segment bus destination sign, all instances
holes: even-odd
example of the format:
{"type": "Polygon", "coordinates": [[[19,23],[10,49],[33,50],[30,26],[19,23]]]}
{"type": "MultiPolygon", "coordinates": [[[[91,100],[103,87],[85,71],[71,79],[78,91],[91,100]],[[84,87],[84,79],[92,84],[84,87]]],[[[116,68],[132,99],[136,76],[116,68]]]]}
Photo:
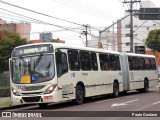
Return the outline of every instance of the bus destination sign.
{"type": "Polygon", "coordinates": [[[20,56],[25,55],[35,54],[40,53],[52,53],[53,51],[53,46],[50,44],[45,44],[41,45],[38,45],[28,46],[16,48],[13,50],[12,57],[20,56]]]}
{"type": "Polygon", "coordinates": [[[27,54],[41,52],[46,52],[47,51],[47,47],[35,47],[37,48],[32,48],[20,50],[20,54],[27,54]]]}

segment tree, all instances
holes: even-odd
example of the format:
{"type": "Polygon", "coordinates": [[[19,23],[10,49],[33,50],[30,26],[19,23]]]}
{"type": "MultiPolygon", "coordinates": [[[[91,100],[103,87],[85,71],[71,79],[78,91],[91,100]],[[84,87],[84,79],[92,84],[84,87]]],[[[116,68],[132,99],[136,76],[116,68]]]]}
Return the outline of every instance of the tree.
{"type": "Polygon", "coordinates": [[[159,51],[160,53],[160,29],[154,29],[156,30],[151,30],[148,34],[145,44],[146,44],[148,48],[152,49],[154,51],[159,51]]]}
{"type": "Polygon", "coordinates": [[[26,39],[22,38],[21,38],[19,34],[15,32],[7,30],[0,30],[0,73],[4,71],[4,70],[8,69],[8,65],[5,64],[8,63],[8,59],[11,57],[11,53],[13,49],[17,46],[27,44],[27,43],[26,39]],[[6,67],[7,65],[7,68],[6,67]]]}
{"type": "Polygon", "coordinates": [[[58,43],[58,42],[60,39],[58,37],[57,39],[53,39],[49,41],[52,42],[58,43]]]}

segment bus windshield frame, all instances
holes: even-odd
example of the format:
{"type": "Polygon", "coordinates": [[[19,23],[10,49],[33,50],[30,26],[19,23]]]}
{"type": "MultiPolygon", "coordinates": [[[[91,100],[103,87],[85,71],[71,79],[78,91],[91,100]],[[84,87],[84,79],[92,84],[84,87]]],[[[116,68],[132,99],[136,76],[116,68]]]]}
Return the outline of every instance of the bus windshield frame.
{"type": "Polygon", "coordinates": [[[24,56],[16,57],[11,59],[11,70],[12,76],[11,78],[13,83],[18,84],[29,84],[40,83],[48,81],[53,79],[55,75],[55,70],[54,66],[55,66],[53,54],[38,54],[40,55],[24,56]]]}

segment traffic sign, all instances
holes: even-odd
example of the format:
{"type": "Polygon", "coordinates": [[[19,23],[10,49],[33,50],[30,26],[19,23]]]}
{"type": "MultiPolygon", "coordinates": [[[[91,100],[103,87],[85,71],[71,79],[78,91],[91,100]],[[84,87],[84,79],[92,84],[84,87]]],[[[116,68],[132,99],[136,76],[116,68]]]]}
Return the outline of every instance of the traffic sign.
{"type": "Polygon", "coordinates": [[[141,46],[143,45],[139,46],[135,46],[135,53],[141,54],[145,54],[145,46],[141,46]]]}
{"type": "Polygon", "coordinates": [[[139,17],[140,20],[160,20],[160,8],[140,8],[139,17]]]}

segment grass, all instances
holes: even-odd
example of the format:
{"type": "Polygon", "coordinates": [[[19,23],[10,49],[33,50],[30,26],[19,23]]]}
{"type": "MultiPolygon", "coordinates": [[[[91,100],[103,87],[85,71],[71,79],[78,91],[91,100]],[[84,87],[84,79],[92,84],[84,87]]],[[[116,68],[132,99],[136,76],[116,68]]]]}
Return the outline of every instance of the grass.
{"type": "Polygon", "coordinates": [[[1,102],[0,103],[0,107],[7,107],[11,106],[11,101],[9,100],[1,102]]]}

